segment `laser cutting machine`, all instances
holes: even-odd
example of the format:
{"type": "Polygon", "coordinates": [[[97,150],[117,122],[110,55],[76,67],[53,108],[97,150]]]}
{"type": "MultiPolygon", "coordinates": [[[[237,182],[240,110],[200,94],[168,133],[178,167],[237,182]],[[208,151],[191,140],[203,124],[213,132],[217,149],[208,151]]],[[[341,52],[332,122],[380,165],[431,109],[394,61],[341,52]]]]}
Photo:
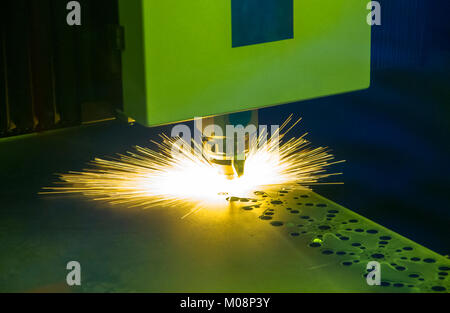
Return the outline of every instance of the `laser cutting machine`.
{"type": "MultiPolygon", "coordinates": [[[[202,117],[207,119],[201,124],[206,125],[215,123],[221,126],[257,124],[257,112],[226,115],[291,102],[367,88],[370,83],[370,64],[371,30],[366,21],[367,10],[365,2],[360,0],[339,1],[249,0],[192,1],[182,0],[173,3],[169,1],[145,0],[131,1],[119,0],[119,17],[123,30],[124,50],[122,55],[123,77],[124,113],[142,125],[151,126],[180,122],[202,117]]],[[[243,174],[245,157],[238,162],[236,158],[224,159],[222,151],[210,157],[214,162],[225,166],[224,173],[239,176],[243,174]]]]}
{"type": "MultiPolygon", "coordinates": [[[[257,109],[363,89],[370,85],[371,28],[367,23],[367,0],[119,0],[119,4],[109,0],[82,1],[83,25],[77,29],[65,26],[66,2],[14,0],[2,11],[0,66],[0,84],[0,126],[0,143],[1,203],[0,227],[5,235],[1,237],[0,268],[0,291],[75,292],[408,292],[449,292],[450,260],[368,219],[311,191],[292,186],[277,186],[271,191],[254,191],[248,199],[223,195],[222,209],[207,208],[182,219],[192,208],[161,206],[147,211],[131,205],[116,206],[79,197],[45,197],[38,194],[42,187],[54,184],[56,173],[82,170],[91,159],[127,152],[131,145],[145,145],[158,134],[152,127],[196,120],[202,133],[208,125],[257,125],[260,121],[257,109]],[[82,264],[82,287],[68,287],[66,265],[70,259],[82,264]],[[115,119],[115,110],[106,109],[108,101],[139,125],[132,126],[116,121],[90,125],[92,121],[115,119]],[[367,265],[375,260],[382,266],[380,286],[367,284],[367,265]],[[21,136],[15,135],[68,126],[78,126],[57,131],[21,136]],[[33,5],[31,19],[25,7],[33,5]]],[[[243,174],[245,157],[234,155],[229,159],[222,151],[213,150],[207,157],[229,178],[243,174]]],[[[386,212],[403,203],[389,193],[377,194],[377,201],[356,192],[375,212],[380,203],[387,206],[375,220],[392,219],[386,212]]],[[[365,98],[350,94],[325,104],[364,103],[365,98]]],[[[379,155],[362,156],[372,169],[379,155]]],[[[374,184],[370,177],[356,181],[366,189],[374,184]]],[[[215,134],[202,138],[202,145],[213,139],[225,140],[215,134]]],[[[409,218],[423,219],[427,206],[409,218]]],[[[317,110],[314,121],[320,127],[322,112],[317,110]]],[[[424,188],[423,202],[432,203],[424,188]]]]}

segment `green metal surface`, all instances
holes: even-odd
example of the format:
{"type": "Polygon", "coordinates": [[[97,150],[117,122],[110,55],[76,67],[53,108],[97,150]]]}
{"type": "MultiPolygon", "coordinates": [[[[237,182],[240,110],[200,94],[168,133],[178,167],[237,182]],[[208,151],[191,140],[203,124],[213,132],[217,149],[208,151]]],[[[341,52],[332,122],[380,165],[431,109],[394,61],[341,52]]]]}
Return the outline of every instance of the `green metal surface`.
{"type": "Polygon", "coordinates": [[[314,193],[294,188],[256,193],[254,199],[224,198],[223,206],[204,209],[181,220],[187,209],[165,208],[145,211],[120,207],[111,207],[101,203],[78,199],[74,209],[61,212],[70,199],[42,199],[47,209],[40,213],[42,217],[51,219],[37,236],[28,236],[24,228],[31,221],[2,219],[0,227],[10,238],[1,246],[9,252],[1,257],[0,291],[133,292],[447,292],[450,287],[448,276],[450,261],[443,257],[314,193]],[[82,265],[82,286],[75,288],[65,286],[65,263],[77,259],[82,265]],[[369,261],[381,262],[383,286],[368,286],[365,279],[366,266],[369,261]]]}
{"type": "Polygon", "coordinates": [[[264,107],[366,88],[370,85],[370,47],[371,27],[366,23],[367,1],[359,0],[336,1],[332,0],[312,1],[294,1],[294,38],[232,48],[232,8],[230,0],[200,0],[196,1],[180,0],[176,2],[152,0],[119,1],[120,20],[125,32],[125,49],[123,53],[123,81],[125,113],[144,125],[149,126],[264,107]]]}

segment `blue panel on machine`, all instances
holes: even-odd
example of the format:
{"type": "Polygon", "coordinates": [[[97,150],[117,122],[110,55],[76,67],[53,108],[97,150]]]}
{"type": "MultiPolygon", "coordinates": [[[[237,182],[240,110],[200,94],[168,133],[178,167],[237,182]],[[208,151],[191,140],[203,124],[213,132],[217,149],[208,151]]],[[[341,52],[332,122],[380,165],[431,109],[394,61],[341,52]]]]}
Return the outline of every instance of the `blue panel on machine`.
{"type": "Polygon", "coordinates": [[[232,0],[232,46],[237,47],[276,41],[293,38],[293,0],[232,0]]]}

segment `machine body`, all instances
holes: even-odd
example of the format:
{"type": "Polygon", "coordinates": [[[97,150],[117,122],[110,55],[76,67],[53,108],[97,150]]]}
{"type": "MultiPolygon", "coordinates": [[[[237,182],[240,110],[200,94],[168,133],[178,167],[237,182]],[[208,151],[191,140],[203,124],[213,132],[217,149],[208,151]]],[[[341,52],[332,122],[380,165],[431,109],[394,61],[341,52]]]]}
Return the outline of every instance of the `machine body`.
{"type": "Polygon", "coordinates": [[[243,111],[367,88],[370,83],[370,62],[371,28],[366,22],[367,13],[367,1],[361,0],[336,1],[332,0],[312,1],[286,0],[216,0],[179,1],[139,0],[131,1],[119,0],[119,19],[124,29],[123,74],[124,113],[147,127],[243,111]]]}

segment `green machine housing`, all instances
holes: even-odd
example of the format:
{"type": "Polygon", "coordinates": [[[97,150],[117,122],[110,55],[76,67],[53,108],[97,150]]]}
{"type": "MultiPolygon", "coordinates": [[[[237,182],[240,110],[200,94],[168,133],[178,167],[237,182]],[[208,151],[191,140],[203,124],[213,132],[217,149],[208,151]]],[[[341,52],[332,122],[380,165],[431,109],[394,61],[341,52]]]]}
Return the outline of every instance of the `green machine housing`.
{"type": "Polygon", "coordinates": [[[361,0],[336,1],[332,0],[183,0],[171,1],[149,0],[119,0],[119,10],[120,22],[124,29],[123,74],[124,113],[146,127],[254,109],[367,88],[370,84],[371,27],[367,24],[367,1],[361,0]]]}

